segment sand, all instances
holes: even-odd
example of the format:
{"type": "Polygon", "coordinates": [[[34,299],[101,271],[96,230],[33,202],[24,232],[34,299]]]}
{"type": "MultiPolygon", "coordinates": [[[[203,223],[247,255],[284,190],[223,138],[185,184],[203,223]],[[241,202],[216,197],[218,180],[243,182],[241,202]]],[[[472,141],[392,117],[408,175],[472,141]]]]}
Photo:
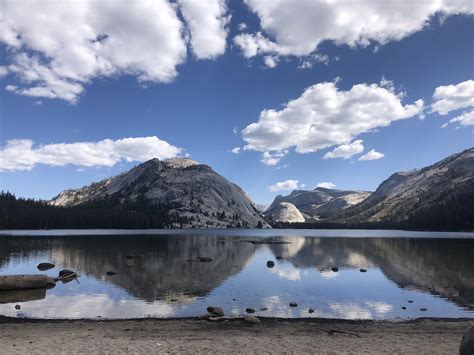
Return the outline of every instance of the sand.
{"type": "Polygon", "coordinates": [[[55,321],[51,320],[21,320],[12,318],[0,317],[0,352],[4,354],[97,354],[127,354],[131,353],[144,354],[181,353],[186,354],[209,353],[226,353],[239,354],[256,353],[263,354],[268,353],[377,354],[458,354],[460,341],[465,331],[474,325],[474,319],[422,319],[398,322],[390,321],[354,321],[311,319],[290,320],[269,318],[261,320],[261,324],[249,325],[239,321],[217,322],[189,319],[178,319],[163,320],[155,319],[110,321],[78,320],[55,321]]]}

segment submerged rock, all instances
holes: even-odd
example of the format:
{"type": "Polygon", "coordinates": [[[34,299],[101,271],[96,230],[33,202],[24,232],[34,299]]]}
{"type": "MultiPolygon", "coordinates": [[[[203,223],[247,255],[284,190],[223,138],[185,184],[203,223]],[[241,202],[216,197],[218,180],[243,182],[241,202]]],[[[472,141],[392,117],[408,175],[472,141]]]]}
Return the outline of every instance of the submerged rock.
{"type": "Polygon", "coordinates": [[[42,271],[46,271],[55,267],[55,265],[51,263],[46,262],[38,264],[37,269],[38,267],[38,270],[42,271]]]}
{"type": "Polygon", "coordinates": [[[273,268],[275,264],[273,261],[267,261],[267,264],[266,264],[268,268],[273,268]]]}
{"type": "Polygon", "coordinates": [[[63,278],[72,277],[76,275],[76,272],[66,269],[59,271],[59,278],[63,278]]]}
{"type": "Polygon", "coordinates": [[[220,317],[224,316],[224,312],[222,308],[221,307],[211,306],[209,307],[207,307],[207,311],[213,316],[217,316],[220,317]]]}

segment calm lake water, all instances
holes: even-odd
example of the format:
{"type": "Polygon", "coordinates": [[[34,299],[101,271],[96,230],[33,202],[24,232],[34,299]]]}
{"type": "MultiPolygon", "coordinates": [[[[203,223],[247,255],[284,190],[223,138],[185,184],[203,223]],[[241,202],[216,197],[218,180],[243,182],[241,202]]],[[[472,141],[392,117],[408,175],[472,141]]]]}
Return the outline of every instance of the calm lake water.
{"type": "Polygon", "coordinates": [[[0,233],[0,275],[43,273],[55,277],[62,268],[77,270],[81,277],[66,284],[59,283],[53,289],[16,292],[0,291],[0,315],[41,318],[97,318],[184,317],[205,314],[207,305],[221,306],[227,314],[242,315],[247,307],[255,308],[257,316],[342,318],[349,319],[380,319],[430,317],[474,317],[474,233],[426,233],[391,231],[305,230],[235,230],[207,231],[50,231],[0,233]],[[53,262],[57,267],[41,273],[36,267],[39,262],[53,262]],[[248,242],[280,241],[286,244],[261,244],[248,242]],[[196,261],[199,256],[213,258],[208,262],[196,261]],[[267,261],[274,261],[274,267],[267,267],[267,261]],[[289,307],[289,302],[296,302],[298,307],[289,307]],[[117,275],[109,276],[106,271],[115,271],[117,275]],[[22,305],[20,310],[14,309],[16,304],[22,305]],[[332,271],[331,267],[338,267],[338,272],[332,271]],[[315,309],[310,315],[309,308],[315,309]]]}

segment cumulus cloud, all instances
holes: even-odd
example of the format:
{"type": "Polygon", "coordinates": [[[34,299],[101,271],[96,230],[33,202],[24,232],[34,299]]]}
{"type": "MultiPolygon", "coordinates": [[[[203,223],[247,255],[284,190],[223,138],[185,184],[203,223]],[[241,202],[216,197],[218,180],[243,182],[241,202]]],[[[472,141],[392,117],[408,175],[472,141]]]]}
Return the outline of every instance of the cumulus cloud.
{"type": "Polygon", "coordinates": [[[261,0],[244,0],[249,9],[259,17],[261,30],[254,33],[241,33],[234,38],[234,42],[242,51],[245,57],[249,58],[258,55],[297,56],[306,56],[316,51],[320,43],[326,40],[332,41],[339,45],[345,44],[352,47],[359,46],[365,47],[371,43],[382,45],[391,41],[398,41],[422,29],[429,24],[430,19],[437,13],[445,17],[454,14],[473,14],[474,8],[470,0],[454,1],[450,0],[430,1],[414,1],[410,2],[394,0],[383,1],[373,0],[347,1],[319,1],[309,0],[287,1],[261,0]]]}
{"type": "Polygon", "coordinates": [[[341,158],[345,160],[350,159],[353,155],[357,154],[362,153],[364,149],[363,142],[362,140],[357,140],[353,142],[348,144],[343,144],[326,153],[323,157],[323,159],[328,159],[341,158]]]}
{"type": "Polygon", "coordinates": [[[8,140],[5,146],[0,148],[0,171],[9,171],[30,170],[38,164],[42,164],[52,166],[63,166],[69,164],[86,167],[99,166],[103,166],[110,167],[122,161],[145,161],[154,158],[165,159],[175,157],[182,153],[183,149],[171,145],[155,136],[145,137],[127,138],[116,140],[105,139],[97,142],[86,142],[64,143],[41,145],[34,147],[34,142],[29,139],[16,139],[8,140]]]}
{"type": "Polygon", "coordinates": [[[423,100],[418,100],[411,104],[402,105],[402,94],[396,93],[393,89],[382,87],[378,84],[359,84],[346,91],[339,90],[334,82],[326,82],[316,84],[307,88],[300,97],[289,101],[281,110],[271,109],[263,110],[260,114],[258,121],[247,126],[242,132],[245,143],[244,149],[263,152],[269,158],[274,153],[282,152],[294,146],[297,153],[306,153],[313,152],[336,145],[349,145],[354,144],[360,148],[360,144],[350,143],[357,135],[390,125],[394,121],[411,118],[422,113],[423,109],[423,100]]]}
{"type": "Polygon", "coordinates": [[[320,188],[333,189],[337,186],[334,183],[330,182],[321,182],[317,184],[316,187],[317,188],[322,187],[320,188]]]}
{"type": "Polygon", "coordinates": [[[292,179],[281,182],[277,182],[276,184],[272,185],[268,188],[269,190],[270,191],[275,192],[289,190],[293,190],[298,188],[298,180],[290,180],[292,179]]]}
{"type": "Polygon", "coordinates": [[[446,128],[449,124],[458,123],[462,126],[474,125],[474,111],[469,111],[471,112],[465,112],[462,114],[452,119],[448,122],[442,125],[443,128],[446,128]]]}
{"type": "Polygon", "coordinates": [[[204,1],[188,0],[179,0],[180,9],[189,29],[191,36],[191,44],[193,51],[197,58],[202,59],[212,59],[224,53],[226,48],[226,40],[228,32],[227,25],[231,17],[227,15],[227,8],[224,0],[208,0],[204,1]]]}
{"type": "Polygon", "coordinates": [[[431,106],[432,111],[441,115],[445,115],[452,111],[463,108],[474,107],[474,80],[468,80],[455,85],[437,86],[433,95],[433,102],[431,106]]]}
{"type": "Polygon", "coordinates": [[[240,147],[236,147],[234,148],[230,151],[234,154],[239,154],[241,150],[241,149],[240,147]]]}
{"type": "Polygon", "coordinates": [[[7,63],[0,71],[0,77],[9,73],[15,75],[20,82],[11,92],[21,95],[65,100],[74,104],[87,85],[96,77],[115,77],[121,75],[133,75],[140,83],[169,83],[177,76],[177,66],[185,61],[187,53],[186,23],[192,49],[198,59],[214,58],[225,51],[226,44],[228,16],[224,0],[214,0],[202,1],[182,0],[177,4],[167,0],[141,0],[117,2],[113,0],[54,1],[14,0],[3,0],[0,16],[0,41],[8,47],[7,63]],[[185,23],[177,16],[180,9],[185,23]]]}
{"type": "Polygon", "coordinates": [[[383,158],[385,155],[382,153],[378,152],[373,149],[366,154],[362,156],[357,160],[361,161],[365,161],[376,160],[383,158]]]}
{"type": "Polygon", "coordinates": [[[281,151],[271,152],[267,151],[263,152],[261,159],[261,162],[265,165],[269,166],[273,166],[277,165],[284,156],[288,154],[288,150],[283,150],[281,151]]]}

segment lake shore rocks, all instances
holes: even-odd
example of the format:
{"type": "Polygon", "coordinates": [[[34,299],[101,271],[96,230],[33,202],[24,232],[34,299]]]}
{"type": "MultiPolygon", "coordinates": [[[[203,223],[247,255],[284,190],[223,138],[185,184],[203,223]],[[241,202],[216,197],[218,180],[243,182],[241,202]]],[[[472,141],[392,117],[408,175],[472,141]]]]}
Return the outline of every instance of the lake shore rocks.
{"type": "Polygon", "coordinates": [[[213,306],[209,306],[208,308],[207,306],[207,312],[211,314],[211,316],[219,317],[223,317],[224,316],[224,312],[222,308],[220,307],[213,306]]]}

